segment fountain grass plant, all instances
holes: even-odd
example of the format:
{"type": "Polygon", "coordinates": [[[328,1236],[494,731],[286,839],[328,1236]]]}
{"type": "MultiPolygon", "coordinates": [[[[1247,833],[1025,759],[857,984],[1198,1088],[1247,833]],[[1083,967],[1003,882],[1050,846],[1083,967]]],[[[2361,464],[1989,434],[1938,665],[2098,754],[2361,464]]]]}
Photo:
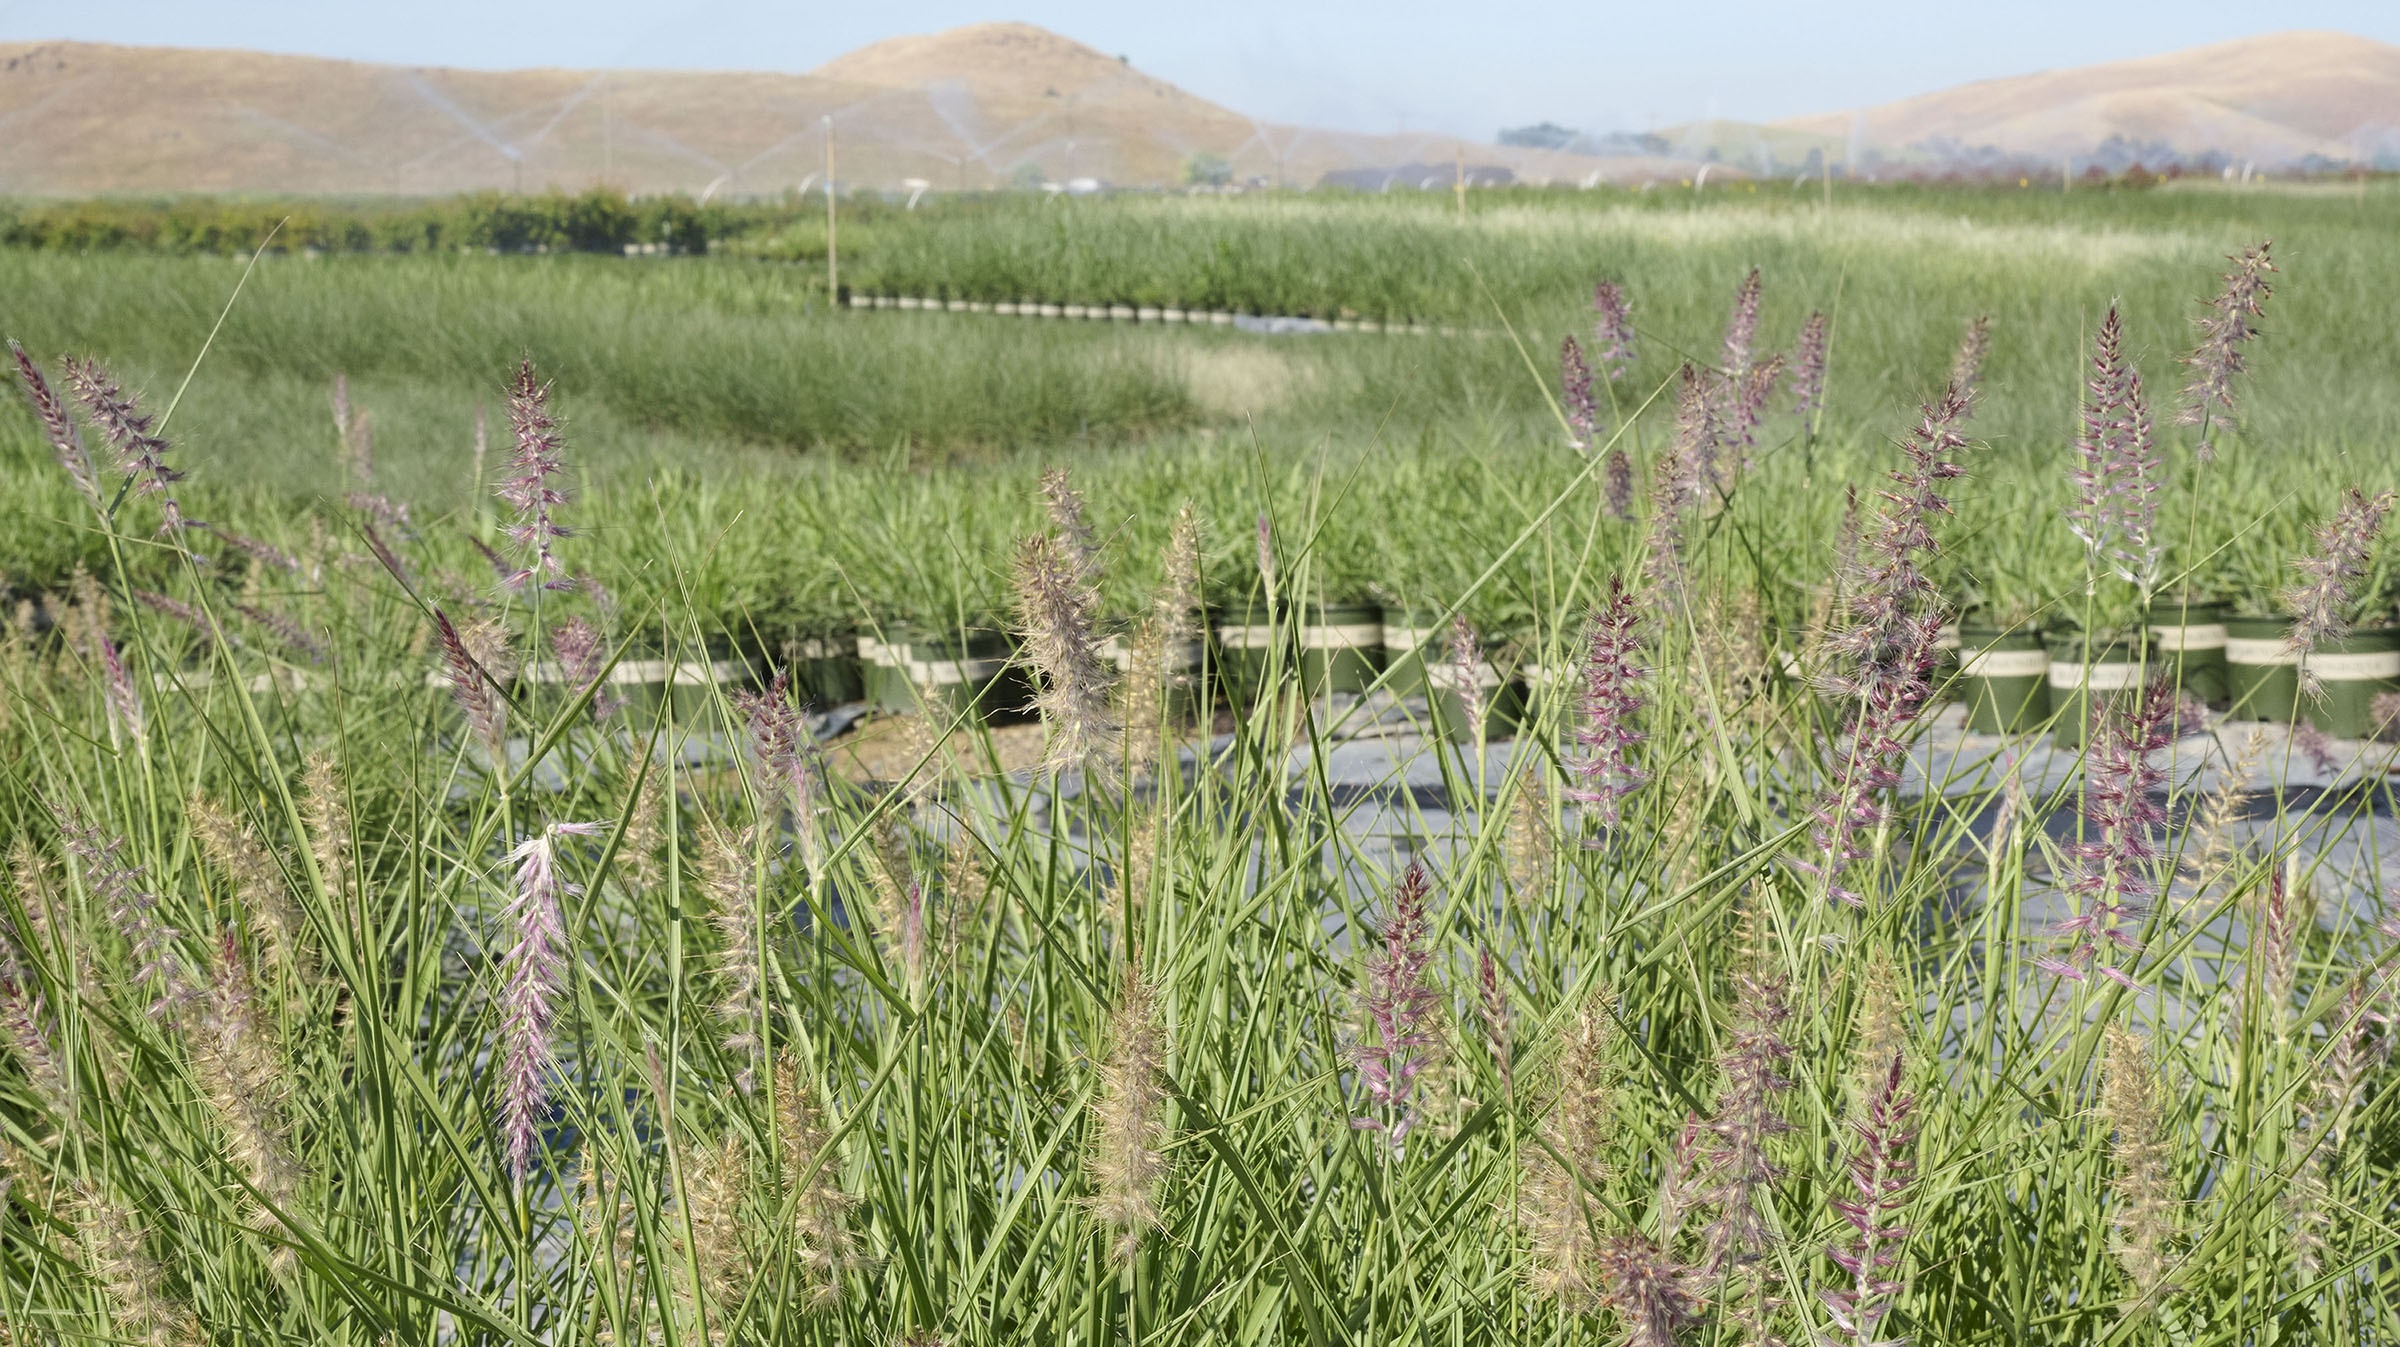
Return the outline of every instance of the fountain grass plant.
{"type": "MultiPolygon", "coordinates": [[[[1110,702],[1090,652],[1101,590],[1168,582],[1161,620],[1186,621],[1192,562],[1150,560],[1177,520],[1150,499],[1020,481],[1018,579],[1060,751],[1012,777],[980,721],[929,712],[906,779],[863,785],[829,773],[783,689],[714,688],[698,711],[608,704],[599,675],[635,641],[697,653],[725,634],[705,591],[715,539],[664,495],[572,494],[544,384],[525,371],[508,500],[464,522],[494,542],[479,573],[429,518],[401,525],[362,506],[281,563],[195,481],[169,516],[144,411],[98,381],[93,424],[119,443],[79,503],[94,564],[40,625],[16,621],[0,654],[0,820],[12,861],[0,918],[0,1286],[12,1332],[38,1340],[478,1343],[2164,1341],[2375,1338],[2393,1327],[2390,921],[2316,868],[2357,812],[2284,810],[2258,831],[2164,831],[2125,752],[2036,791],[1991,763],[1904,791],[1939,571],[1978,513],[2017,508],[1937,398],[1867,525],[1889,571],[1825,614],[1873,702],[1859,743],[1774,664],[1767,621],[1831,555],[1830,525],[1799,538],[1789,497],[1732,453],[1651,503],[1674,521],[1608,519],[1602,451],[1539,475],[1470,460],[1508,510],[1442,620],[1508,586],[1526,652],[1577,677],[1512,740],[1436,751],[1448,810],[1335,782],[1341,714],[1306,707],[1281,647],[1218,737],[1110,702]],[[646,587],[589,584],[641,528],[646,587]],[[2069,971],[2104,904],[2109,977],[2069,971]]],[[[1202,484],[1213,575],[1231,563],[1285,626],[1328,589],[1365,495],[1331,474],[1202,484]]],[[[966,536],[944,602],[1007,612],[1003,557],[966,536]]]]}

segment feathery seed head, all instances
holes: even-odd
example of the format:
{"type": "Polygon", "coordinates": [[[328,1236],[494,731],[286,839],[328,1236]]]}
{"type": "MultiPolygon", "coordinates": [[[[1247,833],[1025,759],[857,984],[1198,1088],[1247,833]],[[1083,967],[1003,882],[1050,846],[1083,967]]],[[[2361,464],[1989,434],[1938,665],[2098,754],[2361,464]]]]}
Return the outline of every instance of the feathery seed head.
{"type": "Polygon", "coordinates": [[[1644,704],[1637,685],[1648,673],[1636,661],[1639,614],[1634,595],[1612,576],[1607,599],[1592,617],[1586,632],[1581,695],[1581,715],[1576,734],[1579,753],[1565,765],[1576,783],[1564,792],[1566,798],[1585,807],[1604,833],[1619,821],[1620,801],[1647,778],[1631,761],[1631,749],[1644,738],[1634,719],[1644,704]]]}
{"type": "Polygon", "coordinates": [[[1760,312],[1762,285],[1760,268],[1753,266],[1740,284],[1723,335],[1721,364],[1726,376],[1737,382],[1749,373],[1760,312]]]}
{"type": "Polygon", "coordinates": [[[2140,374],[2124,353],[2120,313],[2112,304],[2095,338],[2094,355],[2074,453],[2077,502],[2067,510],[2070,529],[2086,546],[2088,572],[2094,584],[2103,567],[2147,594],[2156,585],[2162,547],[2155,534],[2160,462],[2153,449],[2151,423],[2140,374]]]}
{"type": "Polygon", "coordinates": [[[488,670],[470,649],[466,639],[444,611],[436,607],[434,612],[453,696],[470,726],[485,744],[494,772],[507,770],[507,703],[496,685],[502,673],[488,670]]]}
{"type": "Polygon", "coordinates": [[[1919,424],[1902,446],[1906,463],[1888,474],[1896,487],[1882,492],[1884,506],[1860,547],[1860,556],[1836,577],[1846,588],[1847,624],[1827,645],[1843,666],[1820,679],[1823,691],[1854,702],[1857,709],[1843,761],[1814,812],[1816,857],[1799,867],[1825,879],[1829,898],[1854,905],[1865,899],[1842,881],[1848,869],[1867,854],[1860,842],[1888,817],[1885,793],[1899,785],[1902,760],[1921,711],[1931,697],[1945,612],[1939,588],[1924,570],[1938,546],[1931,523],[1951,510],[1942,485],[1964,473],[1953,457],[1968,443],[1957,427],[1967,408],[1964,395],[1953,389],[1922,408],[1919,424]]]}
{"type": "Polygon", "coordinates": [[[517,521],[509,528],[509,537],[526,561],[507,578],[512,589],[536,580],[544,590],[570,588],[564,566],[553,550],[554,541],[571,535],[556,519],[555,510],[569,500],[560,480],[564,472],[563,437],[549,407],[551,385],[539,379],[529,358],[522,361],[509,390],[509,410],[516,441],[507,475],[498,488],[499,497],[517,512],[517,521]]]}
{"type": "Polygon", "coordinates": [[[65,406],[48,384],[37,364],[13,338],[8,343],[23,389],[59,465],[78,489],[97,510],[103,503],[89,453],[83,444],[80,431],[65,406]]]}
{"type": "Polygon", "coordinates": [[[1020,541],[1015,574],[1020,640],[1039,681],[1033,706],[1040,712],[1047,734],[1046,768],[1053,771],[1091,766],[1104,757],[1114,733],[1109,714],[1107,676],[1096,638],[1099,597],[1090,582],[1090,572],[1067,535],[1041,534],[1020,541]]]}
{"type": "Polygon", "coordinates": [[[1660,1245],[1635,1232],[1616,1235],[1601,1243],[1598,1262],[1606,1292],[1605,1300],[1614,1310],[1629,1347],[1673,1347],[1682,1331],[1699,1317],[1698,1285],[1701,1279],[1666,1252],[1660,1245]]]}
{"type": "Polygon", "coordinates": [[[1847,1165],[1853,1195],[1830,1204],[1851,1228],[1851,1234],[1827,1248],[1827,1255],[1849,1279],[1848,1284],[1828,1287],[1819,1292],[1842,1341],[1873,1347],[1896,1341],[1881,1336],[1881,1325],[1905,1286],[1896,1271],[1908,1231],[1902,1224],[1914,1165],[1909,1153],[1915,1135],[1906,1126],[1915,1101],[1902,1091],[1905,1060],[1895,1051],[1854,1130],[1858,1144],[1847,1165]]]}
{"type": "Polygon", "coordinates": [[[1158,1201],[1166,1173],[1166,1034],[1155,1004],[1155,992],[1142,980],[1137,964],[1128,960],[1122,993],[1110,1019],[1109,1051],[1101,1069],[1101,1089],[1092,1106],[1092,1141],[1088,1166],[1094,1192],[1089,1204],[1095,1218],[1111,1236],[1111,1257],[1121,1266],[1133,1261],[1145,1233],[1164,1227],[1158,1201]]]}
{"type": "Polygon", "coordinates": [[[825,1127],[819,1095],[789,1049],[779,1055],[775,1076],[777,1156],[786,1198],[792,1208],[797,1255],[810,1284],[809,1308],[823,1310],[840,1305],[851,1277],[870,1265],[847,1218],[857,1199],[838,1182],[832,1136],[825,1127]]]}
{"type": "Polygon", "coordinates": [[[2071,845],[2068,890],[2076,896],[2079,910],[2056,926],[2057,934],[2073,943],[2065,960],[2036,960],[2040,967],[2077,981],[2090,969],[2131,988],[2131,975],[2117,963],[2117,954],[2138,959],[2140,949],[2134,933],[2157,890],[2155,833],[2166,821],[2164,810],[2151,796],[2165,781],[2165,770],[2151,759],[2171,742],[2166,722],[2175,705],[2173,688],[2163,677],[2129,701],[2105,712],[2086,760],[2084,792],[2085,840],[2071,845]]]}
{"type": "Polygon", "coordinates": [[[1611,518],[1623,522],[1632,518],[1635,483],[1630,456],[1621,444],[1608,449],[1603,466],[1603,495],[1604,507],[1611,518]]]}
{"type": "Polygon", "coordinates": [[[1562,338],[1560,354],[1562,396],[1568,428],[1568,446],[1579,453],[1591,448],[1596,437],[1598,414],[1593,388],[1593,374],[1580,345],[1571,333],[1562,338]]]}
{"type": "Polygon", "coordinates": [[[2159,1113],[2160,1085],[2143,1041],[2122,1024],[2111,1024],[2106,1032],[2098,1115],[2107,1135],[2115,1203],[2110,1212],[2113,1252],[2137,1295],[2147,1298],[2159,1293],[2166,1282],[2179,1221],[2171,1147],[2159,1113]]]}
{"type": "Polygon", "coordinates": [[[1989,315],[1978,315],[1967,323],[1953,362],[1950,378],[1951,386],[1961,391],[1969,400],[1967,415],[1971,418],[1974,398],[1979,386],[1982,369],[1987,353],[1991,320],[1989,315]]]}
{"type": "Polygon", "coordinates": [[[2315,530],[2316,550],[2295,563],[2303,581],[2283,595],[2294,617],[2287,645],[2300,658],[2299,675],[2302,688],[2313,696],[2323,697],[2322,682],[2306,658],[2321,644],[2342,638],[2349,630],[2349,610],[2355,581],[2363,575],[2396,495],[2389,488],[2369,498],[2356,485],[2347,488],[2334,515],[2315,530]]]}
{"type": "Polygon", "coordinates": [[[1622,378],[1629,368],[1634,355],[1635,333],[1623,288],[1616,281],[1602,280],[1595,284],[1592,306],[1595,314],[1592,359],[1611,383],[1622,378]]]}
{"type": "Polygon", "coordinates": [[[1393,889],[1391,911],[1380,933],[1379,948],[1368,958],[1361,1002],[1375,1039],[1353,1045],[1348,1054],[1356,1065],[1372,1111],[1351,1119],[1352,1127],[1382,1133],[1396,1158],[1403,1152],[1407,1136],[1416,1122],[1414,1090],[1419,1076],[1433,1065],[1441,1049],[1437,1023],[1439,996],[1427,976],[1433,953],[1426,945],[1429,881],[1420,863],[1412,862],[1393,889]]]}
{"type": "Polygon", "coordinates": [[[538,1125],[548,1103],[543,1077],[551,1057],[553,1009],[566,959],[564,919],[560,898],[582,891],[559,876],[556,851],[560,836],[599,836],[608,825],[601,822],[551,824],[523,840],[506,858],[515,868],[508,915],[512,929],[509,946],[503,958],[500,1002],[503,1017],[499,1124],[511,1174],[521,1181],[529,1171],[538,1125]]]}
{"type": "Polygon", "coordinates": [[[1793,412],[1804,418],[1822,409],[1829,350],[1829,319],[1822,311],[1812,311],[1804,322],[1795,345],[1792,361],[1793,412]]]}
{"type": "Polygon", "coordinates": [[[2231,425],[2237,420],[2233,385],[2246,366],[2245,346],[2259,334],[2256,322],[2273,290],[2265,275],[2277,271],[2271,261],[2271,241],[2265,241],[2230,258],[2236,268],[2224,276],[2224,288],[2196,323],[2202,333],[2198,346],[2182,361],[2191,374],[2183,391],[2184,403],[2177,416],[2177,424],[2203,426],[2199,450],[2203,462],[2212,459],[2215,451],[2208,430],[2212,422],[2231,425]]]}
{"type": "Polygon", "coordinates": [[[141,410],[136,397],[125,391],[109,372],[92,359],[71,359],[67,366],[68,381],[89,418],[115,456],[117,469],[132,480],[136,492],[159,496],[163,517],[159,535],[166,536],[200,524],[184,517],[172,487],[184,475],[164,462],[170,444],[153,432],[153,418],[141,410]]]}
{"type": "Polygon", "coordinates": [[[814,734],[789,697],[788,674],[778,671],[765,691],[735,690],[730,701],[743,719],[752,752],[764,777],[781,791],[789,791],[804,863],[812,872],[818,868],[820,846],[817,831],[819,765],[814,734]]]}

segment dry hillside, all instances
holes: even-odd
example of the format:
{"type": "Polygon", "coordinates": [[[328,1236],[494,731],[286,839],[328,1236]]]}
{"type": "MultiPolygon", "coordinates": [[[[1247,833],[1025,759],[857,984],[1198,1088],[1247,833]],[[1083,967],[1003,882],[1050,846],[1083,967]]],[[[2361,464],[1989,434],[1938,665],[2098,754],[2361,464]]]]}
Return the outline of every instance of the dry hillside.
{"type": "MultiPolygon", "coordinates": [[[[1453,161],[1455,142],[1427,136],[1366,136],[1260,124],[1060,36],[1024,24],[990,24],[880,42],[806,73],[418,69],[248,52],[62,43],[0,44],[0,193],[68,195],[117,192],[442,193],[483,188],[578,188],[605,180],[638,192],[770,194],[812,182],[825,166],[821,117],[833,118],[841,180],[889,189],[919,178],[938,188],[989,188],[1024,172],[1134,184],[1177,182],[1187,157],[1203,151],[1228,159],[1239,176],[1311,184],[1328,170],[1453,161]]],[[[1469,145],[1468,163],[1507,166],[1522,178],[1583,180],[1598,171],[1616,179],[1677,171],[1674,165],[1469,145]]]]}
{"type": "Polygon", "coordinates": [[[2283,32],[2146,58],[1974,83],[1864,110],[1790,119],[1775,125],[1787,130],[1848,139],[1855,130],[1867,143],[1896,149],[1948,142],[1970,149],[1989,146],[2011,154],[2054,158],[2088,152],[2114,135],[2136,145],[2165,144],[2185,153],[2213,151],[2272,165],[2315,155],[2346,161],[2400,150],[2400,47],[2337,32],[2283,32]]]}

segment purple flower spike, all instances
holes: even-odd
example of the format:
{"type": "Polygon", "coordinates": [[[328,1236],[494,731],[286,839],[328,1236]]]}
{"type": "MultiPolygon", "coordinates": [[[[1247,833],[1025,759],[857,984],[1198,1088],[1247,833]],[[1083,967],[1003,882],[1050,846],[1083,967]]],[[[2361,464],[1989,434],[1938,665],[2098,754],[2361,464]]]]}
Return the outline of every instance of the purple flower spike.
{"type": "Polygon", "coordinates": [[[120,726],[129,738],[139,741],[145,735],[146,724],[143,705],[114,644],[104,631],[93,632],[104,664],[104,690],[111,717],[112,734],[120,726]]]}
{"type": "Polygon", "coordinates": [[[1932,695],[1944,609],[1938,588],[1920,563],[1938,550],[1931,522],[1951,510],[1941,486],[1965,471],[1951,458],[1968,443],[1957,427],[1966,412],[1966,397],[1953,388],[1944,397],[1923,407],[1919,425],[1903,446],[1907,464],[1889,475],[1898,489],[1883,491],[1885,506],[1846,576],[1850,624],[1828,643],[1839,668],[1821,681],[1825,692],[1855,702],[1857,711],[1846,756],[1815,812],[1817,858],[1801,867],[1824,878],[1830,898],[1859,906],[1864,898],[1841,883],[1846,870],[1866,855],[1860,839],[1886,821],[1885,792],[1901,783],[1900,766],[1920,711],[1932,695]]]}
{"type": "Polygon", "coordinates": [[[1566,766],[1577,783],[1564,792],[1566,798],[1587,808],[1604,832],[1619,822],[1619,802],[1641,784],[1646,775],[1631,764],[1629,750],[1644,737],[1632,722],[1643,704],[1637,685],[1646,673],[1635,661],[1638,614],[1633,595],[1612,578],[1609,597],[1591,621],[1586,639],[1580,724],[1576,733],[1580,751],[1566,766]]]}
{"type": "Polygon", "coordinates": [[[1626,375],[1634,355],[1635,333],[1622,287],[1614,281],[1603,280],[1595,284],[1592,306],[1595,313],[1592,358],[1611,383],[1626,375]]]}
{"type": "Polygon", "coordinates": [[[470,652],[463,638],[445,612],[437,608],[434,613],[448,671],[452,693],[472,729],[482,738],[491,754],[492,771],[506,771],[506,728],[507,706],[487,673],[470,652]]]}
{"type": "Polygon", "coordinates": [[[7,343],[29,401],[59,464],[83,495],[97,508],[102,502],[90,457],[82,442],[80,432],[61,401],[48,385],[39,367],[15,340],[7,343]]]}
{"type": "MultiPolygon", "coordinates": [[[[578,695],[595,684],[602,675],[607,659],[606,642],[589,621],[579,616],[561,625],[553,637],[553,647],[566,678],[578,695]]],[[[590,703],[590,713],[596,721],[607,721],[617,709],[617,700],[605,688],[594,693],[590,703]]]]}
{"type": "Polygon", "coordinates": [[[2302,688],[2313,696],[2322,696],[2321,681],[2306,659],[2320,644],[2341,638],[2350,630],[2347,614],[2355,581],[2363,574],[2395,498],[2389,489],[2369,499],[2355,486],[2348,488],[2334,516],[2316,530],[2316,550],[2296,564],[2304,580],[2284,596],[2294,615],[2288,646],[2300,657],[2299,677],[2302,688]]]}
{"type": "Polygon", "coordinates": [[[2089,570],[2095,577],[2103,566],[2146,593],[2155,586],[2162,549],[2155,532],[2160,463],[2153,451],[2151,423],[2140,374],[2123,355],[2121,319],[2112,305],[2097,334],[2081,428],[2075,445],[2077,501],[2068,511],[2070,530],[2085,543],[2089,570]]]}
{"type": "Polygon", "coordinates": [[[1594,396],[1592,372],[1575,337],[1570,334],[1563,338],[1560,351],[1562,397],[1569,432],[1568,443],[1571,449],[1582,452],[1592,448],[1597,430],[1597,404],[1594,396]]]}
{"type": "Polygon", "coordinates": [[[1822,408],[1829,347],[1829,318],[1820,311],[1814,311],[1805,320],[1794,349],[1791,382],[1794,398],[1793,412],[1803,418],[1822,408]]]}
{"type": "MultiPolygon", "coordinates": [[[[2103,716],[2086,765],[2083,811],[2089,839],[2071,847],[2068,891],[2078,899],[2078,912],[2057,924],[2055,933],[2073,943],[2063,962],[2075,971],[2090,969],[2130,987],[2130,976],[2115,963],[2114,954],[2138,957],[2140,948],[2135,932],[2156,891],[2156,832],[2167,820],[2162,806],[2151,796],[2166,780],[2151,756],[2172,742],[2170,723],[2176,704],[2172,688],[2163,681],[2144,689],[2136,700],[2103,716]],[[2105,950],[2113,955],[2107,963],[2099,962],[2105,950]]],[[[2049,960],[2036,964],[2064,976],[2080,978],[2049,960]]]]}
{"type": "Polygon", "coordinates": [[[2229,258],[2237,268],[2224,277],[2225,287],[2197,323],[2203,335],[2198,346],[2183,362],[2192,375],[2183,392],[2185,402],[2177,417],[2178,424],[2202,426],[2198,450],[2202,462],[2214,459],[2211,424],[2236,425],[2234,382],[2247,366],[2243,348],[2259,333],[2253,320],[2263,317],[2263,304],[2273,293],[2265,274],[2277,271],[2271,261],[2271,241],[2264,242],[2229,258]]]}
{"type": "Polygon", "coordinates": [[[522,362],[509,392],[509,410],[516,437],[509,473],[498,488],[499,497],[517,511],[518,520],[507,532],[512,543],[529,559],[507,579],[512,589],[537,579],[544,589],[570,589],[564,566],[551,548],[554,541],[571,535],[555,518],[554,510],[569,499],[557,480],[563,472],[563,442],[556,422],[549,412],[550,385],[539,380],[529,359],[522,362]]]}
{"type": "Polygon", "coordinates": [[[1723,334],[1722,359],[1723,371],[1728,380],[1737,383],[1749,374],[1760,311],[1762,284],[1760,270],[1754,265],[1741,282],[1723,334]]]}
{"type": "Polygon", "coordinates": [[[803,860],[812,870],[817,866],[818,852],[815,827],[817,788],[816,741],[805,719],[789,699],[787,674],[779,672],[764,692],[737,690],[732,696],[733,708],[743,716],[751,747],[763,773],[780,788],[790,792],[803,860]]]}
{"type": "Polygon", "coordinates": [[[1820,1291],[1841,1340],[1867,1347],[1881,1347],[1880,1327],[1905,1285],[1895,1273],[1909,1232],[1900,1222],[1906,1210],[1913,1165],[1909,1152],[1915,1136],[1906,1126],[1915,1101],[1901,1090],[1905,1058],[1897,1052],[1856,1131],[1858,1146],[1846,1167],[1855,1196],[1831,1204],[1855,1233],[1827,1249],[1827,1255],[1850,1279],[1849,1284],[1820,1291]]]}
{"type": "Polygon", "coordinates": [[[153,417],[141,411],[137,402],[101,365],[87,358],[68,361],[67,377],[85,411],[115,454],[119,471],[131,478],[137,492],[159,496],[164,518],[159,532],[162,537],[201,523],[185,517],[171,487],[184,475],[164,462],[169,443],[153,432],[153,417]]]}
{"type": "Polygon", "coordinates": [[[554,1000],[557,995],[564,958],[564,922],[559,899],[581,891],[558,876],[555,849],[559,836],[597,836],[606,829],[603,822],[553,824],[519,844],[506,859],[515,866],[513,899],[507,911],[513,928],[502,971],[503,1052],[499,1122],[512,1174],[521,1180],[529,1168],[538,1120],[548,1104],[543,1078],[550,1059],[554,1000]]]}
{"type": "Polygon", "coordinates": [[[1349,1051],[1374,1112],[1351,1119],[1354,1128],[1382,1132],[1396,1158],[1414,1124],[1413,1086],[1417,1078],[1433,1063],[1438,1041],[1434,1022],[1440,998],[1426,976],[1432,953],[1426,946],[1429,882],[1421,864],[1412,862],[1394,890],[1391,915],[1381,931],[1381,949],[1368,960],[1362,1002],[1377,1041],[1357,1044],[1349,1051]]]}
{"type": "Polygon", "coordinates": [[[1634,476],[1630,457],[1622,446],[1618,445],[1607,452],[1603,467],[1604,505],[1610,517],[1619,521],[1629,521],[1632,517],[1632,506],[1635,489],[1634,476]]]}

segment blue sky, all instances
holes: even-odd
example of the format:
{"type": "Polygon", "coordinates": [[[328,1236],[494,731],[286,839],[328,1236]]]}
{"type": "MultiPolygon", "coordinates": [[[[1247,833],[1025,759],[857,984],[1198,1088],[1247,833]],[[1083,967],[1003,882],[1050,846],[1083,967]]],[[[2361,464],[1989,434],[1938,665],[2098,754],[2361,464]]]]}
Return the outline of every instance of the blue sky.
{"type": "Polygon", "coordinates": [[[1749,0],[1420,3],[1356,0],[1214,0],[1202,6],[1090,0],[937,0],[915,3],[774,3],[770,0],[157,0],[0,0],[0,39],[53,38],[252,48],[399,63],[475,66],[670,67],[801,70],[883,37],[999,18],[1038,23],[1116,55],[1194,92],[1262,118],[1362,130],[1429,130],[1488,139],[1498,127],[1547,119],[1586,128],[1639,130],[1709,115],[1755,120],[1856,106],[1984,78],[2156,53],[2281,28],[2338,28],[2400,45],[2400,0],[2007,0],[1979,5],[1882,0],[1810,5],[1749,0]]]}

